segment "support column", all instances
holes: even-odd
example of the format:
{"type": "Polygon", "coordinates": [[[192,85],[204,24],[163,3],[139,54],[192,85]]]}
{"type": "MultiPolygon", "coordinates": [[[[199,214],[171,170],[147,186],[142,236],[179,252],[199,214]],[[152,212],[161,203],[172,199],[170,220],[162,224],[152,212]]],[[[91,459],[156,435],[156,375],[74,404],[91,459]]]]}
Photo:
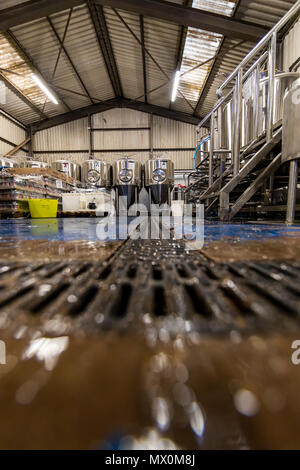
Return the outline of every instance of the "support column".
{"type": "Polygon", "coordinates": [[[149,122],[150,132],[149,136],[150,152],[150,156],[152,159],[153,155],[153,116],[152,112],[149,116],[149,122]]]}
{"type": "Polygon", "coordinates": [[[89,141],[89,158],[94,159],[93,137],[92,124],[92,117],[90,113],[88,116],[88,123],[89,141]]]}
{"type": "Polygon", "coordinates": [[[235,128],[233,146],[233,175],[235,176],[239,173],[240,165],[240,156],[241,134],[242,112],[242,89],[243,73],[242,69],[238,72],[235,91],[235,114],[233,117],[235,120],[235,128]]]}
{"type": "Polygon", "coordinates": [[[275,86],[275,78],[276,56],[276,52],[277,36],[275,32],[271,39],[269,50],[268,78],[268,93],[267,112],[266,135],[267,142],[272,139],[273,133],[273,120],[274,108],[275,86]]]}
{"type": "Polygon", "coordinates": [[[213,112],[211,116],[210,127],[210,143],[209,162],[209,175],[208,187],[210,187],[213,183],[213,169],[214,141],[214,124],[215,116],[213,112]]]}
{"type": "Polygon", "coordinates": [[[26,138],[30,139],[28,143],[28,156],[31,158],[33,158],[33,140],[34,136],[33,134],[31,124],[30,126],[26,132],[26,138]]]}

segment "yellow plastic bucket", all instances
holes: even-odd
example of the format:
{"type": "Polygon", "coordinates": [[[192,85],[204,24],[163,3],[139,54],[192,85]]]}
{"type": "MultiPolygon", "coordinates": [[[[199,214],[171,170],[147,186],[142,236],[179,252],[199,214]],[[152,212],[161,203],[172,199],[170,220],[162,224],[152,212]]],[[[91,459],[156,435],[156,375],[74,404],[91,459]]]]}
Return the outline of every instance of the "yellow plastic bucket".
{"type": "Polygon", "coordinates": [[[32,218],[56,218],[57,215],[58,201],[57,199],[28,199],[30,213],[32,218]]]}

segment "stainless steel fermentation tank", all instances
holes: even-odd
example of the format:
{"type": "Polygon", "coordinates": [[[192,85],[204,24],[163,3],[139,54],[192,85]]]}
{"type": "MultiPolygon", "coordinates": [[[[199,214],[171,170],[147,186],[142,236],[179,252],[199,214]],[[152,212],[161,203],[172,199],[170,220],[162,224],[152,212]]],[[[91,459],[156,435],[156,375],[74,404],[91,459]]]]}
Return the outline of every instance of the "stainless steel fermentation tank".
{"type": "Polygon", "coordinates": [[[51,168],[63,173],[67,176],[75,180],[80,180],[81,169],[79,165],[73,162],[66,160],[58,160],[51,163],[51,168]]]}
{"type": "Polygon", "coordinates": [[[170,205],[170,199],[171,191],[174,185],[174,164],[171,160],[163,158],[158,158],[154,159],[150,159],[146,162],[145,167],[145,186],[149,193],[150,203],[161,204],[168,202],[170,205]]]}
{"type": "MultiPolygon", "coordinates": [[[[244,84],[243,89],[242,118],[242,127],[241,144],[242,148],[248,145],[258,137],[262,136],[266,132],[267,126],[268,103],[269,87],[268,77],[259,79],[259,87],[257,91],[255,91],[255,76],[252,74],[244,84]],[[255,117],[255,106],[258,106],[257,120],[255,117]],[[255,94],[258,90],[258,94],[257,105],[255,101],[255,94]]],[[[273,111],[273,124],[275,127],[279,125],[283,118],[283,101],[285,93],[288,88],[296,79],[300,77],[300,74],[296,72],[290,72],[286,73],[278,73],[275,77],[275,83],[273,111]]]]}
{"type": "Polygon", "coordinates": [[[49,168],[49,164],[45,162],[32,160],[27,160],[22,166],[29,168],[49,168]]]}
{"type": "MultiPolygon", "coordinates": [[[[254,73],[252,73],[243,85],[242,100],[241,144],[241,148],[244,148],[256,139],[263,136],[266,132],[267,128],[268,102],[269,86],[268,77],[261,77],[257,83],[254,73]]],[[[233,97],[219,106],[214,114],[213,119],[213,151],[215,155],[219,150],[232,150],[232,145],[234,138],[234,122],[236,118],[235,103],[233,97]]],[[[285,92],[292,83],[300,77],[300,74],[296,72],[289,72],[287,73],[278,73],[275,77],[274,106],[273,111],[273,127],[279,126],[283,118],[283,101],[285,92]]],[[[201,147],[196,158],[196,166],[209,154],[211,143],[209,139],[201,147]]]]}
{"type": "Polygon", "coordinates": [[[138,192],[141,187],[142,182],[141,171],[141,164],[137,161],[131,158],[122,158],[115,161],[113,167],[113,186],[115,190],[116,194],[116,204],[117,212],[119,212],[119,197],[122,196],[127,198],[127,209],[133,204],[138,201],[138,192]]]}
{"type": "Polygon", "coordinates": [[[288,198],[286,222],[290,224],[294,222],[296,209],[297,187],[299,170],[298,166],[300,158],[300,77],[289,88],[286,92],[284,99],[284,114],[283,123],[282,146],[282,162],[290,162],[290,168],[288,192],[288,198]]]}
{"type": "Polygon", "coordinates": [[[98,187],[103,187],[108,189],[111,188],[112,182],[112,169],[111,165],[107,162],[102,160],[97,160],[91,159],[83,162],[81,169],[81,174],[82,182],[88,184],[98,187]]]}
{"type": "Polygon", "coordinates": [[[0,167],[3,168],[13,168],[18,166],[16,162],[10,159],[4,157],[0,157],[0,167]]]}

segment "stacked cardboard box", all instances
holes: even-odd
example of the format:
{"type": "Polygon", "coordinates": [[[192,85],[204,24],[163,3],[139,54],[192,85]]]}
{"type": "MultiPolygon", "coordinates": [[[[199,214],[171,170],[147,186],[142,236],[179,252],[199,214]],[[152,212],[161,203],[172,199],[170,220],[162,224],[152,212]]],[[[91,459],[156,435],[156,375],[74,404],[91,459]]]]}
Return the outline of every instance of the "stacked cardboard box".
{"type": "Polygon", "coordinates": [[[63,174],[53,170],[34,168],[22,168],[18,169],[6,169],[0,173],[0,213],[28,212],[28,199],[40,199],[45,198],[58,199],[59,207],[60,211],[62,208],[62,193],[73,191],[74,187],[72,181],[63,174]]]}

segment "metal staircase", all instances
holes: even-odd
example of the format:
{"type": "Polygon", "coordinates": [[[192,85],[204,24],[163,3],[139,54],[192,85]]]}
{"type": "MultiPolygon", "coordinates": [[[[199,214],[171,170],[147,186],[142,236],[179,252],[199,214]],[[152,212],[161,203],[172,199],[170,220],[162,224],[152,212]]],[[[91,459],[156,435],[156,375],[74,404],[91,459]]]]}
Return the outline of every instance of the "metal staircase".
{"type": "MultiPolygon", "coordinates": [[[[272,207],[274,200],[277,213],[281,211],[276,201],[281,200],[282,211],[287,210],[288,169],[282,158],[282,137],[283,99],[285,90],[300,77],[300,73],[293,71],[286,73],[276,73],[276,68],[280,70],[281,66],[277,44],[281,37],[282,30],[300,15],[300,0],[294,6],[245,58],[221,86],[216,93],[221,97],[214,108],[199,124],[197,130],[200,135],[206,133],[209,126],[209,138],[207,151],[199,150],[197,168],[189,177],[189,184],[185,194],[187,203],[204,203],[206,216],[218,217],[221,221],[231,221],[236,215],[257,216],[265,212],[272,214],[272,207]],[[226,88],[227,94],[222,96],[226,88]]],[[[201,148],[201,138],[198,147],[201,148]]]]}

